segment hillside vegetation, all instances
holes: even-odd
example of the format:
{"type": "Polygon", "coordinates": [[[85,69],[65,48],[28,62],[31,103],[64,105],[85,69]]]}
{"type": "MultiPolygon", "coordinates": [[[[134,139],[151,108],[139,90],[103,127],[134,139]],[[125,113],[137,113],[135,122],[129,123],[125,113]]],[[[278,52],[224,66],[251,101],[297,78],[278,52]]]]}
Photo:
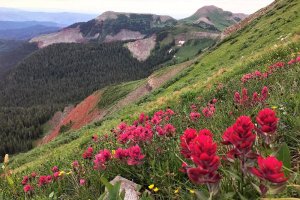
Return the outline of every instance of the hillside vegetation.
{"type": "Polygon", "coordinates": [[[299,140],[300,92],[299,88],[300,54],[300,2],[296,0],[278,0],[267,14],[253,21],[247,26],[224,40],[213,50],[206,53],[187,69],[155,91],[136,102],[112,114],[97,124],[87,126],[78,131],[69,131],[57,137],[53,142],[16,156],[4,163],[3,178],[0,178],[0,193],[4,199],[22,199],[26,198],[39,199],[55,198],[74,199],[98,199],[104,192],[105,187],[112,191],[103,178],[111,180],[118,174],[141,185],[141,193],[147,189],[152,193],[149,198],[145,193],[143,199],[257,199],[261,197],[300,197],[299,140]],[[246,131],[235,141],[228,128],[233,125],[232,131],[246,131]],[[264,121],[261,111],[272,113],[271,121],[264,121]],[[189,145],[188,134],[195,135],[189,152],[185,148],[189,145]],[[264,157],[258,159],[258,167],[256,153],[264,157]],[[232,140],[227,139],[226,131],[232,140]],[[240,150],[245,150],[240,154],[236,152],[240,150]],[[51,175],[48,179],[43,175],[51,175]],[[262,121],[267,123],[264,128],[262,121]],[[260,167],[267,170],[260,171],[260,167]],[[227,146],[221,143],[232,144],[227,146]],[[277,157],[267,157],[272,155],[277,157]]]}
{"type": "Polygon", "coordinates": [[[129,51],[124,47],[122,43],[110,43],[108,44],[57,44],[36,52],[22,61],[18,66],[5,75],[1,81],[0,88],[1,95],[0,100],[0,115],[1,123],[0,128],[1,132],[0,139],[4,142],[0,149],[0,155],[7,153],[14,153],[30,149],[33,141],[43,134],[41,126],[48,121],[55,112],[61,110],[66,106],[70,104],[76,104],[93,92],[106,86],[127,81],[140,79],[146,77],[151,74],[156,67],[170,58],[173,54],[167,54],[165,48],[160,48],[148,59],[144,62],[140,62],[132,57],[129,51]]]}

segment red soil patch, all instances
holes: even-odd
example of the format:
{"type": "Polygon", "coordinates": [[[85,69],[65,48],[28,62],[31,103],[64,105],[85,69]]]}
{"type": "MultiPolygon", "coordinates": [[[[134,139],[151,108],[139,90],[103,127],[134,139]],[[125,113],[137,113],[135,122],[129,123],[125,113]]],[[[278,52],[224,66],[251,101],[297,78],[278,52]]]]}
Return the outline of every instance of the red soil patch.
{"type": "Polygon", "coordinates": [[[71,130],[75,130],[81,128],[81,127],[90,123],[98,116],[99,116],[100,112],[98,108],[97,109],[97,105],[100,99],[100,92],[97,92],[89,96],[69,112],[67,116],[63,118],[59,124],[46,136],[44,137],[40,143],[40,144],[44,144],[47,143],[52,140],[58,136],[60,132],[59,132],[61,127],[70,123],[72,124],[71,126],[71,130]]]}

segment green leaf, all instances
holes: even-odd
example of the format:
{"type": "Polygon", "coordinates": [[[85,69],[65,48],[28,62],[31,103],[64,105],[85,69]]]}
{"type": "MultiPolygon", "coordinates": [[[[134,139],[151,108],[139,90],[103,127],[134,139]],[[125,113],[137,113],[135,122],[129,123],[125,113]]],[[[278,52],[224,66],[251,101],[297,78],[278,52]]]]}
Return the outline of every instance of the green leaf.
{"type": "Polygon", "coordinates": [[[51,198],[51,200],[54,196],[54,192],[52,192],[49,194],[49,198],[51,198]]]}
{"type": "Polygon", "coordinates": [[[276,154],[277,159],[283,162],[283,166],[288,169],[284,169],[285,176],[289,174],[289,170],[286,170],[291,168],[291,157],[289,148],[287,144],[285,143],[283,143],[280,148],[276,154]]]}
{"type": "Polygon", "coordinates": [[[103,184],[104,184],[108,191],[112,190],[113,186],[113,185],[109,183],[107,179],[103,177],[100,178],[100,179],[103,184]]]}

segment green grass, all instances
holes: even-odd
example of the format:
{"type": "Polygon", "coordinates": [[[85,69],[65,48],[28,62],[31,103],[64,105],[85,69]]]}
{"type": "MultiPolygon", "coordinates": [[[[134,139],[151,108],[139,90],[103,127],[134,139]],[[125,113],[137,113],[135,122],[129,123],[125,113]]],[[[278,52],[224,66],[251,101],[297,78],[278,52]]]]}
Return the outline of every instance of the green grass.
{"type": "MultiPolygon", "coordinates": [[[[9,188],[7,182],[0,180],[0,188],[11,198],[23,198],[22,187],[19,183],[21,174],[26,174],[34,170],[40,173],[49,173],[52,166],[56,165],[65,170],[70,170],[70,164],[75,158],[84,163],[87,168],[91,170],[91,163],[82,161],[80,156],[86,147],[92,144],[97,149],[118,147],[111,135],[111,142],[95,144],[91,143],[91,136],[96,133],[100,135],[108,132],[122,121],[131,122],[142,112],[150,114],[160,109],[171,107],[177,114],[170,122],[177,128],[176,137],[165,143],[159,143],[144,147],[147,154],[147,162],[139,167],[130,167],[120,166],[112,163],[108,171],[100,172],[92,170],[88,171],[90,182],[89,188],[76,190],[73,183],[66,181],[60,186],[54,185],[44,191],[38,191],[36,198],[41,199],[46,198],[53,190],[58,194],[64,194],[67,199],[80,199],[85,198],[96,199],[104,189],[99,180],[102,175],[109,179],[118,174],[133,180],[145,188],[154,182],[161,190],[153,196],[157,199],[177,198],[173,191],[181,186],[180,199],[193,199],[192,195],[187,192],[189,188],[205,190],[205,187],[195,186],[190,183],[185,175],[178,172],[181,163],[179,159],[178,138],[187,127],[193,127],[198,129],[209,128],[214,134],[214,139],[219,142],[223,131],[234,122],[237,117],[244,114],[254,117],[263,105],[247,109],[236,109],[233,103],[233,93],[242,89],[240,79],[243,74],[259,69],[263,71],[268,66],[278,61],[287,61],[295,56],[300,50],[299,36],[300,32],[299,1],[277,1],[278,6],[266,15],[255,21],[245,28],[234,35],[226,39],[213,50],[205,54],[195,66],[187,69],[161,88],[152,93],[152,97],[130,105],[112,114],[101,122],[101,126],[90,125],[78,131],[65,133],[50,143],[23,154],[16,155],[12,158],[9,166],[17,173],[14,179],[18,195],[13,194],[9,188]],[[210,120],[202,119],[197,124],[188,120],[190,105],[194,103],[201,107],[214,97],[218,99],[216,115],[210,120]],[[163,145],[166,151],[159,157],[153,158],[155,145],[163,145]],[[219,84],[223,84],[223,88],[219,90],[217,88],[219,84]],[[281,35],[287,38],[283,40],[279,39],[281,35]],[[232,116],[227,114],[233,112],[232,116]]],[[[299,78],[300,66],[299,64],[284,70],[280,70],[269,78],[262,81],[251,81],[245,85],[250,93],[260,90],[266,84],[270,89],[270,97],[265,106],[275,106],[284,108],[277,111],[280,121],[276,145],[286,141],[297,163],[300,133],[299,129],[300,103],[299,78]]],[[[221,191],[234,192],[234,181],[228,176],[222,180],[221,191]]],[[[279,197],[299,197],[300,195],[295,189],[290,188],[282,193],[279,197]]],[[[250,199],[256,199],[258,195],[249,184],[244,195],[250,199]]],[[[296,178],[291,177],[290,184],[300,184],[296,178]]],[[[224,155],[224,149],[220,149],[219,154],[224,155]]],[[[268,152],[263,151],[266,156],[268,152]]],[[[299,168],[297,173],[299,178],[299,168]]]]}
{"type": "Polygon", "coordinates": [[[143,81],[134,81],[126,83],[125,83],[107,87],[102,94],[98,105],[100,109],[101,108],[106,108],[113,105],[118,101],[123,98],[129,93],[139,86],[143,81]]]}
{"type": "Polygon", "coordinates": [[[215,42],[215,40],[207,38],[203,39],[190,40],[183,45],[183,46],[179,48],[178,52],[175,54],[177,63],[178,62],[181,62],[187,60],[188,60],[199,54],[205,49],[212,46],[215,42]]]}

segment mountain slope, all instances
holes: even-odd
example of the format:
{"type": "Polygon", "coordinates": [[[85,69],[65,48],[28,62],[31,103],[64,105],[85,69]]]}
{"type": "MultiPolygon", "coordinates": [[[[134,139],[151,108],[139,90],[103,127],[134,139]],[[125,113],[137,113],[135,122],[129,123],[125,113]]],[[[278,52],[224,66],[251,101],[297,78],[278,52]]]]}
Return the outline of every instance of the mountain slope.
{"type": "Polygon", "coordinates": [[[191,16],[187,18],[181,20],[182,22],[189,23],[205,28],[218,31],[222,31],[227,27],[236,23],[244,19],[247,15],[240,13],[230,13],[232,12],[222,10],[222,9],[215,6],[206,6],[199,9],[191,16]]]}
{"type": "Polygon", "coordinates": [[[38,49],[36,45],[35,44],[31,44],[27,42],[23,41],[5,40],[0,39],[0,79],[2,78],[4,74],[10,70],[20,61],[30,54],[38,49]]]}
{"type": "Polygon", "coordinates": [[[85,42],[91,40],[97,40],[100,42],[108,42],[115,41],[134,40],[141,39],[156,32],[157,30],[174,25],[177,21],[172,18],[167,16],[161,16],[148,14],[120,13],[109,11],[104,13],[96,18],[87,22],[76,23],[68,27],[64,30],[55,34],[45,35],[33,39],[30,41],[38,43],[40,47],[44,47],[54,43],[63,42],[67,43],[72,42],[80,43],[81,42],[85,42]],[[70,38],[70,39],[62,41],[60,38],[64,38],[66,37],[70,38]],[[72,38],[81,38],[77,40],[72,40],[72,38]]]}
{"type": "MultiPolygon", "coordinates": [[[[19,176],[27,174],[33,171],[38,171],[42,174],[51,174],[50,169],[56,164],[62,170],[68,171],[72,169],[70,165],[74,160],[78,160],[85,170],[84,178],[90,183],[82,189],[78,188],[78,184],[63,179],[60,185],[51,184],[46,186],[43,191],[35,190],[35,198],[47,197],[53,190],[57,196],[62,195],[77,199],[84,198],[97,199],[104,190],[104,186],[100,188],[99,177],[104,176],[110,179],[119,174],[142,185],[145,189],[153,183],[159,188],[159,192],[151,192],[155,197],[163,199],[171,197],[184,199],[193,198],[190,193],[191,189],[208,192],[204,187],[195,185],[189,182],[187,176],[178,172],[184,158],[180,156],[179,147],[179,137],[187,127],[199,129],[208,128],[214,133],[214,138],[219,144],[223,131],[241,115],[256,116],[258,111],[264,107],[276,106],[281,108],[276,111],[281,123],[276,134],[276,144],[286,142],[295,159],[299,159],[298,151],[299,147],[299,107],[300,103],[299,90],[299,76],[300,64],[291,64],[277,71],[265,79],[254,79],[243,85],[240,78],[245,74],[251,73],[256,70],[265,71],[271,65],[279,61],[287,62],[291,59],[299,56],[300,43],[299,30],[300,19],[298,11],[300,7],[299,1],[293,0],[285,1],[281,0],[276,2],[275,10],[271,10],[225,40],[213,51],[207,53],[192,66],[162,87],[138,102],[130,105],[117,112],[113,113],[99,124],[85,127],[79,131],[71,131],[61,135],[55,141],[26,153],[14,157],[8,166],[14,169],[19,176]],[[162,138],[164,142],[158,142],[159,138],[149,145],[143,145],[142,150],[146,156],[144,162],[139,166],[128,166],[124,164],[108,162],[107,170],[95,171],[90,160],[85,160],[80,156],[88,146],[92,146],[96,152],[102,149],[114,150],[123,145],[119,145],[112,134],[108,134],[108,142],[104,137],[113,127],[117,127],[121,121],[131,123],[143,112],[150,115],[156,111],[168,107],[172,108],[176,114],[170,121],[176,128],[176,137],[162,138]],[[269,87],[269,97],[265,105],[260,104],[250,108],[240,109],[236,107],[233,101],[233,94],[245,87],[252,93],[260,90],[264,85],[269,87]],[[206,103],[217,97],[216,112],[213,118],[202,118],[196,122],[189,121],[190,106],[194,104],[201,109],[206,103]],[[91,142],[91,136],[100,133],[101,142],[91,142]],[[243,44],[249,40],[256,40],[252,43],[243,44]],[[175,192],[179,187],[180,193],[175,192]],[[267,26],[271,22],[272,26],[267,26]]],[[[259,195],[251,184],[246,185],[244,190],[238,196],[235,183],[241,176],[231,173],[227,170],[222,170],[221,194],[230,195],[229,199],[238,199],[242,197],[248,199],[257,199],[259,195]]],[[[297,190],[291,187],[275,197],[299,197],[297,190]]],[[[3,195],[10,197],[15,197],[5,180],[0,181],[1,188],[4,188],[3,195]]],[[[290,185],[299,185],[299,180],[290,179],[290,185]]],[[[17,184],[18,190],[23,196],[22,185],[17,184]]],[[[220,149],[219,155],[225,155],[224,149],[220,149]]],[[[298,162],[294,160],[296,168],[298,162]]],[[[269,150],[264,154],[269,155],[269,150]]],[[[295,176],[299,176],[299,172],[295,176]]]]}
{"type": "Polygon", "coordinates": [[[34,37],[38,36],[42,34],[46,34],[60,30],[60,28],[58,27],[51,27],[40,25],[34,25],[36,26],[32,26],[24,28],[12,29],[0,30],[0,39],[13,40],[28,40],[34,37]]]}

